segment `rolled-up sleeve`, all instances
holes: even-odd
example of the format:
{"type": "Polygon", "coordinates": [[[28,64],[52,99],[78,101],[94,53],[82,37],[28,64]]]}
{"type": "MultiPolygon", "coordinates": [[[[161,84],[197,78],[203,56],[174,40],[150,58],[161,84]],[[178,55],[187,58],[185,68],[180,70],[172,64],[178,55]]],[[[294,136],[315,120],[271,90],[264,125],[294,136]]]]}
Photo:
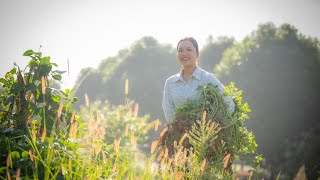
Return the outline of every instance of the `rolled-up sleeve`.
{"type": "Polygon", "coordinates": [[[166,80],[164,88],[162,104],[163,112],[164,110],[165,117],[168,122],[173,118],[173,114],[174,104],[171,96],[169,84],[168,80],[166,80]]]}

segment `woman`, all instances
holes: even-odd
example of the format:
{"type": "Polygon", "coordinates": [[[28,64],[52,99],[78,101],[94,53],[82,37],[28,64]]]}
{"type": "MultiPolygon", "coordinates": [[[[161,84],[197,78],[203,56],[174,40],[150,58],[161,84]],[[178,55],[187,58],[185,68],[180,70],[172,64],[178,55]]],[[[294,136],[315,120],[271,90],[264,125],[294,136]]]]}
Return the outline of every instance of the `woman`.
{"type": "MultiPolygon", "coordinates": [[[[206,71],[200,68],[197,64],[199,56],[199,50],[197,41],[191,37],[187,37],[180,40],[177,45],[177,57],[179,62],[182,66],[182,70],[179,73],[168,78],[165,83],[164,90],[162,105],[166,119],[169,123],[173,117],[173,111],[180,103],[184,102],[189,98],[197,98],[198,96],[197,90],[196,90],[199,85],[204,86],[211,82],[214,85],[218,85],[219,91],[222,94],[224,94],[223,85],[213,74],[206,71]]],[[[228,110],[231,114],[234,110],[234,104],[231,98],[225,95],[224,99],[228,106],[228,110]]]]}

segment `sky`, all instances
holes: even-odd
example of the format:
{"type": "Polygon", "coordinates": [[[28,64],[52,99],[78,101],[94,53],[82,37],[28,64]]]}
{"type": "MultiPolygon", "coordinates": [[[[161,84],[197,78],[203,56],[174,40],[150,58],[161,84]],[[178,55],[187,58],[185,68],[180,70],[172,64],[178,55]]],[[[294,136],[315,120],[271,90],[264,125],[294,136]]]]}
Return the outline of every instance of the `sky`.
{"type": "Polygon", "coordinates": [[[293,25],[303,34],[320,39],[320,0],[196,0],[96,0],[92,1],[84,0],[56,0],[52,1],[44,0],[0,0],[0,77],[4,76],[6,72],[12,68],[15,61],[20,67],[25,67],[29,58],[21,56],[27,49],[39,50],[40,46],[44,56],[50,56],[52,61],[59,65],[58,70],[67,70],[67,60],[69,60],[69,74],[63,76],[62,88],[72,88],[79,72],[82,68],[91,67],[96,68],[103,59],[117,55],[119,50],[130,47],[136,41],[145,36],[151,36],[155,38],[161,43],[175,45],[182,37],[191,36],[197,39],[200,47],[204,45],[208,37],[228,36],[240,41],[257,28],[260,23],[272,22],[277,26],[286,23],[293,25]]]}

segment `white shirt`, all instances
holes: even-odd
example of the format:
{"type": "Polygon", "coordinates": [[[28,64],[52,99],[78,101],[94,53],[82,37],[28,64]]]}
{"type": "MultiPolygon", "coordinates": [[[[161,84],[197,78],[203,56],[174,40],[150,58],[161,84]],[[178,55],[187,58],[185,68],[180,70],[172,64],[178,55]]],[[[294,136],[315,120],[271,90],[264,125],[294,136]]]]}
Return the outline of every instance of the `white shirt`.
{"type": "MultiPolygon", "coordinates": [[[[192,78],[187,82],[183,80],[182,73],[182,69],[179,73],[168,78],[165,83],[163,97],[162,106],[167,121],[170,121],[173,117],[173,111],[175,107],[184,102],[189,98],[200,98],[200,93],[196,90],[200,84],[200,86],[204,86],[211,82],[214,85],[218,85],[220,95],[224,95],[224,86],[213,74],[206,71],[197,66],[192,75],[192,78]]],[[[232,99],[228,96],[223,96],[225,101],[228,106],[228,112],[233,113],[235,105],[232,99]]]]}

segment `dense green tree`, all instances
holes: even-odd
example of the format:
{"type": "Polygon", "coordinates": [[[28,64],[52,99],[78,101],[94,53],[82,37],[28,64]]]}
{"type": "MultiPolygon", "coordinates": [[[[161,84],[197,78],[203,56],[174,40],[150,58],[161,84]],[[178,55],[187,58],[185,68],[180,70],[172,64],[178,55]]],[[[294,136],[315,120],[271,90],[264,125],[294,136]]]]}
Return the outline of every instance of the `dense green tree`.
{"type": "Polygon", "coordinates": [[[319,156],[315,154],[319,148],[319,143],[312,142],[314,138],[312,133],[320,130],[317,113],[319,109],[320,91],[320,83],[319,79],[320,75],[320,56],[319,41],[299,34],[296,28],[288,24],[283,24],[278,28],[272,23],[267,23],[259,26],[259,28],[241,42],[225,51],[221,61],[214,71],[220,78],[224,82],[235,81],[238,86],[245,91],[244,96],[248,101],[251,106],[252,112],[251,116],[253,120],[248,125],[253,131],[257,138],[260,152],[264,154],[274,173],[276,173],[280,170],[292,176],[296,173],[299,167],[305,163],[309,176],[315,175],[320,166],[319,165],[320,161],[319,156]]]}
{"type": "Polygon", "coordinates": [[[224,51],[225,50],[230,47],[234,44],[234,39],[227,37],[218,37],[215,41],[212,36],[209,36],[206,44],[201,50],[200,55],[199,65],[204,69],[210,72],[211,72],[214,67],[218,64],[219,64],[221,58],[224,51]]]}

